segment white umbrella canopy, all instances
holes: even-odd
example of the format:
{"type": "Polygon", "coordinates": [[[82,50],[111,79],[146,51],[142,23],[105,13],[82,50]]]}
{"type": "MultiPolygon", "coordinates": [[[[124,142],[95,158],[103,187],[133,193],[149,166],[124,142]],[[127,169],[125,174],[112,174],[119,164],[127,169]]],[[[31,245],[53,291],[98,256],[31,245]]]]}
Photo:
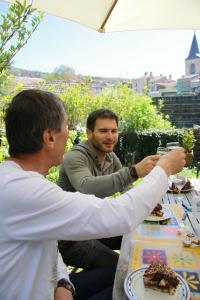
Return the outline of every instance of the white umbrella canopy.
{"type": "MultiPolygon", "coordinates": [[[[200,29],[200,0],[27,0],[26,3],[32,3],[33,7],[48,14],[60,17],[77,22],[100,32],[109,32],[130,30],[161,29],[200,29]]],[[[15,2],[15,0],[5,0],[8,2],[15,2]]]]}

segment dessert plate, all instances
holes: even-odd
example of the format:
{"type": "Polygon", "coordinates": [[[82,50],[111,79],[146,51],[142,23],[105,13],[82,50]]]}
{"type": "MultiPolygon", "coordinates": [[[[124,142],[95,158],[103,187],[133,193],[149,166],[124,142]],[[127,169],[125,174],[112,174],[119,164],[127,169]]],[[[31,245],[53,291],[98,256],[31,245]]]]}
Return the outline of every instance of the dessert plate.
{"type": "MultiPolygon", "coordinates": [[[[194,186],[191,187],[191,188],[179,191],[182,193],[186,193],[191,191],[194,190],[194,186]]],[[[169,186],[168,191],[169,192],[178,194],[177,193],[179,192],[174,192],[169,186]]]]}
{"type": "Polygon", "coordinates": [[[170,209],[166,208],[167,207],[162,206],[162,210],[164,214],[163,215],[162,217],[151,215],[150,215],[144,220],[146,221],[150,221],[157,222],[166,220],[171,218],[171,213],[170,209]]]}
{"type": "MultiPolygon", "coordinates": [[[[168,184],[168,192],[177,194],[180,193],[176,191],[174,192],[171,188],[172,183],[169,179],[168,184]]],[[[182,190],[179,192],[183,193],[186,193],[191,191],[194,190],[194,187],[190,182],[191,186],[189,189],[182,190]]]]}
{"type": "Polygon", "coordinates": [[[133,300],[161,300],[159,299],[166,300],[189,300],[190,296],[190,291],[188,286],[185,280],[177,273],[176,274],[178,277],[180,282],[174,295],[170,295],[156,290],[148,289],[150,288],[145,288],[143,282],[143,275],[147,267],[143,267],[134,271],[127,276],[124,282],[124,289],[128,299],[133,300]]]}

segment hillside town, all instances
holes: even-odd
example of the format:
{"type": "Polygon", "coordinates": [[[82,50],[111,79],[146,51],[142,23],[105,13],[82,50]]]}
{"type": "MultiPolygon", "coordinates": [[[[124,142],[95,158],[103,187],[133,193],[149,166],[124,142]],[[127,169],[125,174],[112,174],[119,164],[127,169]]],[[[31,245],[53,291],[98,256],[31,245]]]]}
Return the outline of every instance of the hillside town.
{"type": "Polygon", "coordinates": [[[47,88],[53,85],[56,93],[61,93],[66,84],[71,86],[77,83],[83,84],[87,83],[92,93],[97,94],[107,87],[119,84],[127,84],[129,88],[133,88],[137,94],[145,92],[152,98],[154,104],[159,105],[161,99],[163,103],[161,110],[164,115],[168,115],[171,123],[179,128],[184,127],[192,127],[195,125],[200,125],[200,55],[198,43],[195,32],[191,43],[188,47],[189,51],[185,59],[185,74],[176,80],[173,79],[171,75],[155,74],[151,71],[149,72],[145,71],[144,75],[134,79],[120,78],[107,78],[76,75],[74,71],[68,74],[67,79],[54,79],[48,80],[48,77],[45,79],[41,77],[23,76],[14,76],[14,84],[20,84],[25,89],[42,87],[43,88],[47,88]]]}
{"type": "MultiPolygon", "coordinates": [[[[189,94],[196,94],[200,93],[200,55],[198,43],[195,32],[193,38],[190,48],[189,53],[185,59],[185,73],[182,77],[175,80],[173,79],[171,74],[167,75],[159,74],[160,75],[155,74],[151,71],[149,72],[145,71],[144,75],[137,78],[132,79],[114,78],[106,78],[106,80],[103,78],[92,78],[90,84],[90,88],[93,93],[97,94],[103,90],[107,86],[114,85],[120,82],[124,83],[128,83],[129,87],[132,87],[137,93],[141,93],[144,91],[144,87],[147,86],[148,94],[153,97],[172,95],[189,94]]],[[[52,85],[56,85],[58,93],[62,88],[62,84],[67,84],[72,85],[77,82],[81,82],[83,77],[79,76],[75,76],[72,74],[68,79],[62,80],[53,80],[49,81],[41,78],[30,77],[14,76],[14,83],[22,83],[25,88],[34,88],[38,86],[38,84],[52,85]]]]}

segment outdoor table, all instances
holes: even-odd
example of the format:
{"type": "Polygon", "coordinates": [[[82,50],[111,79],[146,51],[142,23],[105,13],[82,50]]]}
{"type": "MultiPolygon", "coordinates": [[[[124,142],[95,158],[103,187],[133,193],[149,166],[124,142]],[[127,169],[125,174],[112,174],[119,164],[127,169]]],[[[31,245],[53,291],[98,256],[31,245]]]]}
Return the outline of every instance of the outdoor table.
{"type": "MultiPolygon", "coordinates": [[[[172,214],[172,217],[168,224],[161,224],[158,222],[144,222],[141,224],[132,232],[123,236],[119,259],[115,279],[113,293],[113,300],[127,300],[124,290],[124,280],[128,274],[142,266],[148,265],[154,261],[154,257],[156,257],[156,261],[161,261],[166,263],[173,269],[183,277],[189,286],[192,300],[200,300],[200,247],[185,248],[182,243],[183,235],[178,234],[185,209],[179,201],[177,201],[177,194],[167,192],[161,202],[164,206],[169,208],[172,214]]],[[[184,222],[186,227],[200,239],[200,213],[187,212],[186,218],[184,222]]],[[[187,205],[191,206],[195,200],[195,196],[197,196],[200,191],[200,180],[196,179],[191,179],[192,185],[195,187],[189,192],[185,193],[181,193],[183,203],[187,206],[187,205]]]]}

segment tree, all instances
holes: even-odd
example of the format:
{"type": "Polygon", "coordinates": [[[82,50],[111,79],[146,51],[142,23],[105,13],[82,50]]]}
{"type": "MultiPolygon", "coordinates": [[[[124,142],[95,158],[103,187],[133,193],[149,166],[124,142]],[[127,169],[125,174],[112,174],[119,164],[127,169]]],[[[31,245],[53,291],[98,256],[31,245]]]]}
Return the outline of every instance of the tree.
{"type": "Polygon", "coordinates": [[[63,101],[65,105],[66,111],[70,121],[70,129],[72,129],[76,130],[77,126],[81,126],[85,127],[85,123],[91,104],[93,101],[94,96],[90,91],[88,86],[87,85],[75,84],[76,85],[69,86],[65,86],[65,90],[60,96],[63,101]]]}
{"type": "Polygon", "coordinates": [[[43,78],[48,81],[61,80],[75,79],[76,77],[75,70],[72,68],[68,66],[63,65],[59,65],[61,66],[55,68],[53,72],[54,73],[49,73],[44,75],[43,78]]]}
{"type": "Polygon", "coordinates": [[[63,65],[59,65],[61,66],[55,68],[52,73],[45,74],[43,77],[44,79],[48,81],[61,80],[76,79],[76,74],[74,69],[68,66],[63,65]]]}
{"type": "MultiPolygon", "coordinates": [[[[120,122],[120,129],[136,130],[157,129],[164,130],[173,129],[166,115],[165,118],[162,113],[160,113],[155,105],[153,105],[152,100],[149,96],[136,94],[134,90],[130,88],[126,85],[120,84],[117,86],[111,86],[104,89],[100,93],[96,95],[91,92],[89,84],[76,84],[71,86],[67,85],[62,85],[62,92],[60,96],[64,103],[66,108],[66,111],[70,121],[70,129],[76,130],[78,126],[85,127],[85,122],[89,113],[100,108],[107,108],[112,110],[119,116],[120,122]]],[[[56,90],[51,89],[52,93],[56,90]]]]}
{"type": "Polygon", "coordinates": [[[84,84],[89,86],[92,82],[92,78],[89,76],[82,76],[83,85],[84,84]]]}
{"type": "Polygon", "coordinates": [[[0,16],[1,23],[0,24],[0,87],[5,79],[14,57],[18,52],[27,42],[33,33],[37,28],[39,24],[43,17],[43,13],[36,13],[36,9],[32,8],[32,5],[27,5],[25,0],[22,4],[18,1],[14,2],[16,3],[10,5],[8,9],[7,14],[0,16]]]}
{"type": "Polygon", "coordinates": [[[149,96],[142,94],[136,94],[134,90],[130,88],[126,85],[119,84],[117,87],[115,86],[105,89],[95,97],[94,101],[91,102],[90,107],[91,111],[100,108],[108,108],[112,110],[119,116],[120,120],[120,125],[121,129],[139,130],[152,129],[159,129],[166,130],[172,128],[167,116],[165,117],[158,111],[156,106],[152,104],[152,100],[149,96]]]}
{"type": "Polygon", "coordinates": [[[60,66],[55,68],[54,71],[54,73],[59,74],[64,74],[62,75],[67,74],[65,75],[70,74],[76,75],[75,74],[75,70],[72,68],[68,66],[64,65],[60,65],[60,66]]]}

